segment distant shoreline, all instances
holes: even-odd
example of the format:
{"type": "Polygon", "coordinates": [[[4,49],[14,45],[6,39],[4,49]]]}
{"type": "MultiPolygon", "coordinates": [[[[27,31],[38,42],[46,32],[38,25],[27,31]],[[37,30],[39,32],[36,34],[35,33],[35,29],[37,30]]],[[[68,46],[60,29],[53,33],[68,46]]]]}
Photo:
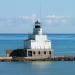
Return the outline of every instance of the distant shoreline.
{"type": "MultiPolygon", "coordinates": [[[[31,34],[33,33],[0,33],[0,35],[26,35],[31,34]]],[[[45,33],[43,34],[52,35],[75,35],[75,33],[45,33]]]]}

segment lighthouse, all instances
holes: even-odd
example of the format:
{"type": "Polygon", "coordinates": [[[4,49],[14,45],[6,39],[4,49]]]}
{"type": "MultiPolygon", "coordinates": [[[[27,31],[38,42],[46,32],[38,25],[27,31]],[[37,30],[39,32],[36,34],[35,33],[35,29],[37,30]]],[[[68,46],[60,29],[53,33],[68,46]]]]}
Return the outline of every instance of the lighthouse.
{"type": "Polygon", "coordinates": [[[51,52],[53,52],[51,46],[51,42],[52,41],[48,40],[47,35],[43,34],[43,30],[40,22],[37,20],[35,23],[34,27],[33,28],[33,33],[28,35],[28,39],[24,41],[24,48],[26,51],[26,57],[38,59],[49,58],[51,58],[53,53],[51,52]]]}

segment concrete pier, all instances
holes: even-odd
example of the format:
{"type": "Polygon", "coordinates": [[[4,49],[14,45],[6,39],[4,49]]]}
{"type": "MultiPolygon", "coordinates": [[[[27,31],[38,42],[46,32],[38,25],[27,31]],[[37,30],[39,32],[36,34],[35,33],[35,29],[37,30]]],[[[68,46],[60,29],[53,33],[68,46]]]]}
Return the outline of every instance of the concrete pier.
{"type": "Polygon", "coordinates": [[[38,59],[26,57],[14,57],[16,58],[10,57],[0,57],[0,62],[20,62],[33,61],[75,61],[75,57],[73,56],[56,56],[53,58],[48,58],[42,59],[38,59]]]}

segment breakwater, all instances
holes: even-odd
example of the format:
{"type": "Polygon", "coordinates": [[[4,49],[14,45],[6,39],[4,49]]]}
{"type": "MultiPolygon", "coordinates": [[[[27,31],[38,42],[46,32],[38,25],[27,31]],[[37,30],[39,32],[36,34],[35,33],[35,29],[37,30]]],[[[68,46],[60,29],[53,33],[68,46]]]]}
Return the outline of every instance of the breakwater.
{"type": "Polygon", "coordinates": [[[14,57],[16,58],[10,57],[0,57],[0,62],[20,62],[33,61],[75,61],[75,57],[73,56],[55,56],[54,58],[50,58],[38,59],[33,58],[21,57],[14,57]]]}

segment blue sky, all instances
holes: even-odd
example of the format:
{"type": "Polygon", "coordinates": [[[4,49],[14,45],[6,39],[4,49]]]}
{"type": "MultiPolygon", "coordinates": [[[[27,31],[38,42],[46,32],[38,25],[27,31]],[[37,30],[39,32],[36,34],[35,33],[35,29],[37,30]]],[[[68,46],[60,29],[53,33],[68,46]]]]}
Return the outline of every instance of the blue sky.
{"type": "Polygon", "coordinates": [[[75,21],[74,23],[75,17],[75,8],[74,10],[75,4],[75,0],[0,0],[0,33],[27,33],[32,31],[33,26],[34,22],[36,19],[40,19],[40,14],[41,16],[41,18],[42,26],[44,30],[44,32],[51,33],[75,33],[75,21]]]}

